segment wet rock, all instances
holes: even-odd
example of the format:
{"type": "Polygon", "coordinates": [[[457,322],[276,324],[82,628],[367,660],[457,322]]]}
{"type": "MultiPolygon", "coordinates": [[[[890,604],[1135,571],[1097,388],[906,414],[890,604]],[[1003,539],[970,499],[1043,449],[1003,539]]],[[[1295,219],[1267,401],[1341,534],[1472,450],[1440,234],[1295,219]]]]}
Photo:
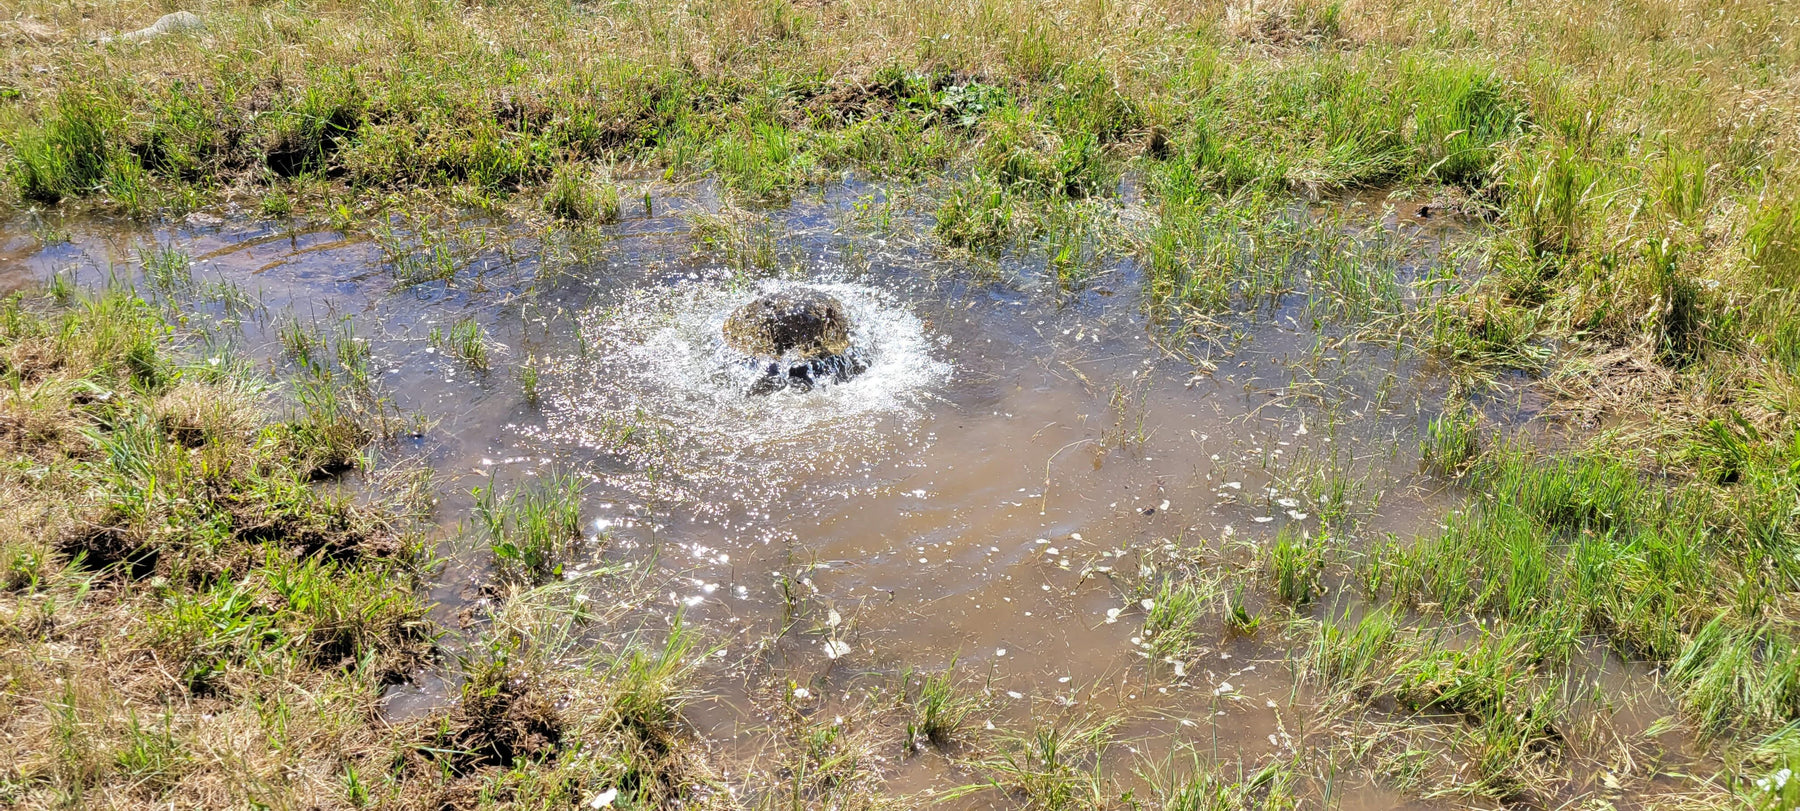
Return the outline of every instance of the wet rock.
{"type": "Polygon", "coordinates": [[[139,42],[170,34],[194,34],[205,30],[205,24],[199,16],[189,11],[177,11],[163,16],[150,26],[114,37],[101,39],[102,43],[113,41],[139,42]]]}
{"type": "Polygon", "coordinates": [[[764,295],[738,308],[726,321],[724,332],[726,342],[735,349],[751,357],[772,359],[788,357],[817,358],[840,354],[848,349],[850,324],[846,309],[837,299],[822,292],[806,288],[794,288],[764,295]]]}
{"type": "Polygon", "coordinates": [[[846,306],[832,296],[810,288],[794,288],[766,294],[740,307],[729,316],[722,331],[726,344],[746,357],[746,364],[764,373],[747,391],[752,395],[765,395],[785,387],[808,391],[816,384],[828,380],[843,382],[867,369],[867,364],[850,344],[851,323],[846,306]]]}
{"type": "Polygon", "coordinates": [[[765,373],[747,389],[747,394],[754,396],[767,395],[784,388],[791,388],[804,392],[823,382],[846,382],[867,369],[867,364],[852,347],[843,354],[788,362],[772,362],[765,365],[758,363],[765,373]]]}

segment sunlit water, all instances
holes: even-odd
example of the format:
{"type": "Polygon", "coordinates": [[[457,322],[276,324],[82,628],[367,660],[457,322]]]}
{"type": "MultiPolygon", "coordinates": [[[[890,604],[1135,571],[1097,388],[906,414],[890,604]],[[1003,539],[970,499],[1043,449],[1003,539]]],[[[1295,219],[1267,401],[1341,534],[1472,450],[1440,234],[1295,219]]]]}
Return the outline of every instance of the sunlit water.
{"type": "MultiPolygon", "coordinates": [[[[1431,532],[1455,500],[1417,466],[1418,431],[1432,415],[1443,386],[1415,362],[1311,328],[1293,302],[1172,345],[1135,296],[1129,262],[1103,266],[1085,293],[1063,294],[1027,261],[976,267],[846,223],[862,189],[847,187],[771,215],[782,269],[770,279],[732,271],[688,238],[689,220],[718,206],[708,189],[699,186],[659,198],[657,216],[629,218],[583,257],[502,223],[466,223],[513,248],[471,254],[454,280],[407,287],[393,283],[374,244],[332,232],[228,217],[151,233],[94,222],[69,224],[73,243],[41,245],[17,223],[0,233],[0,290],[66,273],[91,284],[117,276],[149,242],[175,244],[196,257],[197,282],[229,282],[268,308],[247,313],[185,293],[202,312],[235,320],[215,336],[264,364],[282,367],[273,326],[290,316],[332,324],[348,316],[372,345],[383,383],[423,429],[382,452],[420,457],[442,477],[441,538],[454,559],[434,593],[446,621],[481,596],[489,565],[479,542],[459,536],[470,486],[509,486],[557,470],[589,480],[584,517],[596,543],[571,569],[622,562],[653,569],[646,621],[662,628],[677,611],[721,646],[704,670],[712,700],[690,710],[690,722],[723,755],[753,758],[769,741],[755,685],[774,677],[805,686],[822,708],[905,669],[956,666],[986,690],[992,709],[974,723],[1016,724],[1099,711],[1124,713],[1122,735],[1150,753],[1182,740],[1244,764],[1292,752],[1307,694],[1293,685],[1287,649],[1213,627],[1180,670],[1144,655],[1139,579],[1155,581],[1174,553],[1193,554],[1243,583],[1252,610],[1268,607],[1258,580],[1263,550],[1281,530],[1316,533],[1331,495],[1320,470],[1349,482],[1345,504],[1368,539],[1431,532]],[[847,304],[870,369],[847,382],[746,398],[751,374],[723,349],[718,329],[736,305],[791,283],[819,287],[847,304]],[[429,330],[474,317],[492,336],[494,368],[477,373],[428,345],[429,330]],[[520,385],[526,368],[538,374],[535,400],[520,385]]],[[[942,787],[966,781],[931,757],[893,764],[896,789],[942,787]]],[[[426,673],[418,686],[399,689],[392,713],[430,708],[449,687],[426,673]]],[[[1436,227],[1389,213],[1375,225],[1437,239],[1436,227]]],[[[1347,805],[1392,806],[1389,795],[1375,791],[1347,805]]]]}
{"type": "MultiPolygon", "coordinates": [[[[646,498],[669,494],[667,488],[730,488],[713,499],[772,494],[803,475],[815,479],[828,470],[839,474],[862,469],[894,452],[896,440],[909,436],[934,400],[941,399],[953,366],[942,359],[948,337],[929,333],[902,298],[877,286],[817,278],[804,283],[843,302],[851,323],[851,343],[869,369],[844,382],[823,381],[809,391],[786,388],[759,397],[746,394],[761,372],[747,366],[722,340],[723,324],[731,312],[755,297],[801,283],[775,280],[732,285],[727,274],[707,274],[713,278],[621,292],[616,302],[574,315],[581,339],[578,352],[545,360],[543,425],[524,432],[548,442],[628,456],[677,476],[637,494],[646,498]]],[[[640,476],[616,479],[621,486],[648,485],[640,476]]]]}

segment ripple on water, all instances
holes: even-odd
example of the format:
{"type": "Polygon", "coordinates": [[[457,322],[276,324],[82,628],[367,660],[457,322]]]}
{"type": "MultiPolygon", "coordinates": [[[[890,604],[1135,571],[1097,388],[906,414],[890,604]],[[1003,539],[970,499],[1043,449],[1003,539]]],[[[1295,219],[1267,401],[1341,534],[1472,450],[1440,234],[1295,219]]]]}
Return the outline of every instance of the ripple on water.
{"type": "Polygon", "coordinates": [[[765,396],[745,395],[760,372],[739,363],[720,335],[730,312],[756,297],[802,283],[772,280],[736,287],[701,281],[628,292],[613,306],[586,312],[577,319],[585,352],[549,361],[542,371],[546,431],[551,439],[624,456],[650,474],[634,476],[662,496],[702,497],[722,484],[739,497],[746,491],[784,489],[802,478],[821,481],[868,469],[901,445],[915,443],[912,430],[951,372],[951,364],[939,358],[947,339],[932,335],[902,300],[887,290],[835,280],[803,283],[840,299],[852,318],[851,341],[868,363],[868,370],[846,382],[827,382],[809,391],[782,389],[765,396]]]}

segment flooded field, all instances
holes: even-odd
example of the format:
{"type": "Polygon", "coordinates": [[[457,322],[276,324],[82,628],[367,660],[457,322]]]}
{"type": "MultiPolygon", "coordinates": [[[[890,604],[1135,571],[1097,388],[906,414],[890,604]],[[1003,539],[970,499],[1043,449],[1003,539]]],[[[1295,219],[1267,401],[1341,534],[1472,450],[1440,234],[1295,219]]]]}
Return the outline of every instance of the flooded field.
{"type": "MultiPolygon", "coordinates": [[[[707,185],[660,190],[653,207],[593,233],[548,230],[472,215],[354,235],[323,226],[201,214],[157,232],[95,220],[7,227],[0,290],[64,279],[82,285],[130,284],[185,314],[202,350],[278,371],[296,364],[295,334],[364,345],[398,426],[376,454],[422,462],[436,474],[439,568],[432,591],[437,621],[469,633],[492,596],[493,555],[470,519],[478,488],[502,492],[554,475],[581,479],[584,543],[560,571],[587,602],[622,606],[652,639],[678,620],[705,640],[698,692],[684,718],[731,776],[775,768],[782,733],[793,717],[873,727],[914,673],[952,672],[972,697],[967,724],[978,729],[1110,732],[1098,762],[1127,784],[1153,785],[1200,761],[1247,776],[1273,762],[1305,763],[1296,796],[1336,808],[1465,807],[1469,799],[1421,800],[1354,758],[1306,760],[1410,715],[1396,708],[1356,710],[1316,685],[1310,642],[1286,629],[1295,619],[1351,624],[1371,609],[1350,579],[1334,573],[1311,585],[1292,616],[1266,562],[1278,543],[1327,549],[1353,565],[1380,543],[1436,534],[1464,499],[1454,482],[1423,464],[1420,440],[1454,382],[1395,341],[1364,341],[1330,316],[1312,272],[1320,256],[1291,256],[1288,281],[1235,317],[1181,322],[1156,314],[1130,257],[1094,257],[1079,284],[1066,284],[1043,262],[930,250],[903,209],[877,226],[868,215],[886,191],[851,185],[768,212],[723,208],[707,185]],[[867,371],[847,381],[747,397],[745,371],[726,359],[718,331],[731,310],[763,292],[807,287],[844,301],[867,371]],[[154,256],[173,250],[191,258],[191,268],[159,277],[154,256]],[[1173,642],[1169,611],[1192,618],[1173,642]]],[[[1456,273],[1453,245],[1471,225],[1372,197],[1292,207],[1293,222],[1384,246],[1397,286],[1456,273]]],[[[899,729],[868,729],[885,790],[969,808],[1010,807],[1011,801],[948,750],[910,755],[899,729]]],[[[1597,647],[1577,682],[1609,685],[1597,721],[1636,737],[1673,710],[1652,673],[1597,647]]],[[[390,689],[381,711],[394,720],[421,717],[454,701],[456,676],[431,668],[390,689]]],[[[1520,426],[1531,416],[1528,401],[1493,394],[1483,407],[1520,426]]],[[[1444,645],[1467,644],[1469,629],[1443,628],[1444,645]]]]}
{"type": "Polygon", "coordinates": [[[70,3],[19,0],[0,25],[0,317],[0,808],[505,809],[1204,811],[1331,809],[1795,809],[1800,807],[1800,222],[1800,18],[1781,0],[1713,4],[1281,0],[1058,3],[741,0],[70,3]]]}

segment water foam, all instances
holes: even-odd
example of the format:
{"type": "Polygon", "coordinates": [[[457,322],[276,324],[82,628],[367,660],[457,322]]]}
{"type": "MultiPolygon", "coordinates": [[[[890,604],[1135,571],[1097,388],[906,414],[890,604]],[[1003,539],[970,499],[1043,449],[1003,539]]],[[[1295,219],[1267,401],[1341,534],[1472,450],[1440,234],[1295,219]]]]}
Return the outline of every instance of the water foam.
{"type": "Polygon", "coordinates": [[[804,283],[843,302],[852,320],[851,342],[868,364],[868,371],[844,382],[826,381],[809,391],[782,389],[764,396],[745,396],[760,371],[746,366],[722,341],[721,329],[730,312],[758,296],[800,284],[786,281],[766,281],[739,289],[699,281],[633,292],[614,307],[589,312],[578,319],[586,352],[548,363],[544,372],[548,429],[555,439],[633,458],[640,464],[662,464],[688,480],[728,479],[771,486],[807,471],[842,470],[885,453],[905,436],[952,368],[938,357],[942,344],[895,295],[867,285],[830,281],[804,283]]]}

